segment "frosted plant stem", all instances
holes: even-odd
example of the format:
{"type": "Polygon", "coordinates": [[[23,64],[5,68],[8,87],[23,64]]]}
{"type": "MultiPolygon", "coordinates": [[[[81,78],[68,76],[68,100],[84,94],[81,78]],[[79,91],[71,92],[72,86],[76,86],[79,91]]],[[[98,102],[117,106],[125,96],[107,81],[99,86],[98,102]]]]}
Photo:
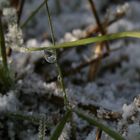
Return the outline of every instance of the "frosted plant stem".
{"type": "MultiPolygon", "coordinates": [[[[56,60],[55,64],[58,72],[59,77],[58,78],[59,81],[62,89],[64,99],[64,103],[66,108],[69,109],[69,102],[67,98],[67,95],[64,83],[63,75],[61,69],[61,68],[58,62],[58,57],[56,49],[54,51],[56,56],[56,60]]],[[[56,43],[55,42],[54,32],[53,28],[50,14],[48,4],[46,0],[46,7],[48,16],[48,20],[51,32],[51,36],[53,45],[55,46],[56,43]]]]}
{"type": "Polygon", "coordinates": [[[42,115],[39,122],[39,140],[45,140],[45,136],[46,128],[46,117],[43,115],[42,115]]]}

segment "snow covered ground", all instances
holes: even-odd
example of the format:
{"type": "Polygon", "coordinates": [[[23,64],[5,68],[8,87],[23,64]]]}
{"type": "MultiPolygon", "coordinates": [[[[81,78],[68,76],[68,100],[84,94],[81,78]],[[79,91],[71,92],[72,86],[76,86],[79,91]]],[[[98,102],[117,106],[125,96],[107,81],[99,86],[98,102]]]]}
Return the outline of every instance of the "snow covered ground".
{"type": "MultiPolygon", "coordinates": [[[[88,81],[87,74],[88,76],[89,67],[85,67],[79,72],[64,78],[69,100],[75,107],[76,105],[84,109],[81,105],[88,107],[88,111],[93,114],[102,121],[115,130],[119,132],[128,140],[140,140],[140,46],[139,48],[140,40],[136,39],[123,39],[125,40],[110,41],[110,48],[123,47],[117,51],[111,53],[107,58],[103,59],[99,72],[95,81],[88,81]],[[114,63],[119,61],[112,71],[107,65],[114,63]],[[107,116],[112,112],[116,113],[118,117],[112,120],[113,116],[107,116]],[[97,112],[97,114],[90,109],[90,106],[95,107],[97,112]]],[[[15,112],[24,112],[25,114],[34,115],[46,114],[48,117],[47,119],[55,125],[63,115],[62,93],[55,78],[52,82],[47,82],[57,76],[57,72],[55,66],[45,61],[43,52],[23,53],[13,52],[11,57],[9,59],[13,70],[16,74],[16,88],[11,90],[6,94],[0,96],[0,111],[3,112],[10,111],[15,112]]],[[[60,2],[61,8],[56,5],[56,0],[49,1],[49,2],[55,34],[57,42],[64,42],[76,40],[84,36],[84,29],[88,26],[96,23],[89,6],[88,2],[84,0],[79,1],[77,0],[61,0],[60,2]]],[[[113,13],[118,8],[118,12],[123,7],[127,14],[121,19],[117,21],[108,27],[108,33],[113,33],[123,31],[134,30],[138,31],[140,28],[140,16],[139,1],[127,1],[127,3],[105,0],[104,2],[100,2],[97,0],[95,1],[101,20],[104,15],[107,8],[113,13]]],[[[47,46],[52,43],[43,37],[47,32],[47,37],[50,38],[50,32],[48,25],[45,8],[37,14],[37,16],[28,25],[26,29],[24,29],[24,36],[26,40],[23,47],[47,46]]],[[[0,126],[4,129],[0,131],[0,139],[6,140],[8,139],[12,140],[16,139],[25,140],[23,139],[33,140],[38,139],[38,131],[37,127],[26,121],[18,121],[18,122],[6,118],[5,123],[0,122],[0,126]],[[22,127],[18,125],[19,122],[24,126],[22,127]],[[3,130],[7,131],[5,134],[3,130]]],[[[59,60],[60,62],[61,68],[67,70],[74,67],[91,58],[91,47],[87,46],[83,46],[79,50],[75,48],[60,52],[59,60]]],[[[80,119],[75,114],[74,119],[77,125],[77,140],[92,140],[95,136],[96,129],[80,119]]],[[[25,20],[36,6],[40,4],[41,0],[35,1],[32,0],[25,3],[25,5],[21,22],[25,21],[25,20]]],[[[67,124],[59,140],[65,140],[70,139],[69,134],[70,125],[67,124]]],[[[105,140],[112,140],[103,132],[102,139],[105,140]]],[[[12,35],[7,34],[7,40],[12,36],[12,40],[17,40],[12,35]]],[[[49,136],[52,129],[52,127],[47,129],[47,136],[49,136]]],[[[22,37],[21,32],[18,31],[18,38],[22,37]]],[[[24,40],[20,40],[18,44],[22,45],[24,40]]],[[[0,120],[5,120],[2,116],[0,120]]]]}

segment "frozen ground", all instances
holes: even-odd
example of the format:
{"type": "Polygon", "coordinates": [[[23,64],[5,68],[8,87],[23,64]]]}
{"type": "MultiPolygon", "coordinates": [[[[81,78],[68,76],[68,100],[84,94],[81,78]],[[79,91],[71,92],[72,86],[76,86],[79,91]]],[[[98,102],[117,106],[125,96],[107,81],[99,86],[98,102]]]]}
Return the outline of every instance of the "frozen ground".
{"type": "MultiPolygon", "coordinates": [[[[83,109],[87,106],[87,110],[108,125],[119,132],[128,140],[140,140],[140,46],[139,48],[140,40],[133,39],[127,39],[123,40],[115,41],[110,42],[110,48],[123,47],[117,51],[111,53],[107,58],[103,59],[98,75],[95,81],[89,82],[87,78],[89,67],[85,67],[79,72],[65,77],[65,84],[70,102],[76,106],[76,105],[83,109]],[[108,67],[111,63],[115,63],[116,61],[120,63],[113,67],[113,70],[108,67]],[[96,113],[91,109],[96,107],[96,113]],[[114,114],[115,115],[110,115],[112,111],[114,114]]],[[[46,62],[43,56],[43,52],[24,53],[14,52],[9,59],[11,62],[11,66],[16,74],[16,85],[14,90],[10,90],[6,95],[1,95],[0,100],[0,111],[4,111],[23,112],[29,115],[36,115],[45,114],[49,117],[47,119],[53,124],[52,127],[47,129],[47,137],[55,124],[59,121],[63,114],[63,103],[62,94],[58,84],[55,79],[51,82],[47,82],[57,76],[56,69],[54,65],[46,62]]],[[[55,5],[54,1],[49,1],[57,42],[78,40],[83,35],[84,37],[84,31],[85,27],[96,23],[89,8],[88,1],[82,0],[79,4],[79,0],[62,0],[61,6],[61,10],[55,5]]],[[[38,139],[38,130],[36,126],[26,121],[17,121],[1,117],[1,120],[5,120],[5,123],[0,123],[3,130],[0,130],[0,139],[7,140],[26,140],[24,139],[33,140],[38,139]],[[18,126],[20,122],[23,126],[18,126]]],[[[24,35],[26,39],[24,47],[29,47],[49,45],[51,42],[43,37],[47,32],[47,37],[50,38],[50,32],[48,26],[45,10],[44,8],[34,19],[33,22],[29,23],[27,29],[24,30],[24,35]]],[[[140,30],[140,16],[139,1],[130,1],[123,7],[127,8],[125,17],[112,24],[108,29],[109,33],[132,30],[140,30]]],[[[85,46],[78,49],[71,49],[60,52],[59,60],[62,68],[65,71],[74,67],[91,58],[91,47],[85,46]]],[[[77,125],[77,140],[92,140],[95,136],[96,129],[80,119],[75,114],[74,119],[77,125]]],[[[122,3],[106,0],[102,3],[98,2],[100,0],[96,0],[96,4],[101,17],[105,16],[105,9],[110,9],[113,13],[117,7],[122,5],[122,3]]],[[[26,2],[22,21],[23,22],[29,14],[40,2],[40,0],[36,1],[26,2]]],[[[70,124],[67,124],[59,140],[65,140],[69,139],[70,124]]],[[[103,133],[102,138],[104,140],[112,140],[103,133]]],[[[22,44],[21,39],[19,44],[22,44]]]]}

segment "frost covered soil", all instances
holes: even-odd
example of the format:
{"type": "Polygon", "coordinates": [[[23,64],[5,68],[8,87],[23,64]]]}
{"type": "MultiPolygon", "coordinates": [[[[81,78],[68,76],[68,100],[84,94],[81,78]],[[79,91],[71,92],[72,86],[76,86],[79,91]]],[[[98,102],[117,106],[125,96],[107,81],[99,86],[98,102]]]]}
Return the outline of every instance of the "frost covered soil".
{"type": "MultiPolygon", "coordinates": [[[[103,61],[95,81],[88,81],[88,75],[89,67],[85,67],[78,72],[64,78],[69,100],[71,104],[89,112],[92,115],[97,117],[101,121],[124,136],[128,140],[140,140],[140,46],[139,48],[140,40],[132,39],[125,39],[117,41],[110,41],[110,47],[112,48],[123,47],[116,52],[111,52],[110,56],[106,57],[103,61]],[[115,64],[112,69],[111,63],[115,64]]],[[[12,68],[16,75],[16,82],[15,89],[11,90],[5,95],[0,95],[0,112],[7,114],[8,111],[18,114],[32,115],[38,118],[45,114],[47,117],[47,121],[52,125],[46,130],[47,139],[57,123],[58,123],[64,114],[62,93],[58,82],[56,82],[57,78],[56,66],[45,61],[43,52],[24,53],[15,51],[9,59],[12,68]]],[[[54,28],[56,35],[57,42],[64,42],[76,40],[84,36],[84,29],[95,22],[89,7],[88,3],[84,0],[80,3],[72,1],[62,0],[63,2],[61,12],[58,16],[57,11],[52,11],[52,19],[54,24],[54,28]],[[68,2],[70,6],[66,7],[63,5],[68,2]]],[[[38,139],[38,125],[26,120],[15,120],[14,116],[12,118],[0,116],[0,139],[7,140],[12,140],[16,139],[23,140],[25,139],[32,140],[38,139]]],[[[45,9],[39,12],[39,14],[28,26],[24,33],[26,37],[26,42],[24,47],[47,46],[52,43],[48,40],[42,37],[44,29],[46,29],[48,39],[50,34],[47,24],[45,9]],[[38,37],[36,39],[32,37],[38,37]]],[[[91,46],[82,46],[82,47],[59,51],[59,60],[62,70],[65,72],[90,59],[92,55],[91,46]]],[[[112,24],[108,29],[108,33],[132,30],[137,30],[140,28],[139,9],[139,1],[131,1],[127,4],[129,10],[126,13],[125,17],[112,24]]],[[[96,128],[88,124],[74,115],[74,121],[76,122],[77,130],[77,140],[90,140],[95,139],[96,128]]],[[[99,3],[98,0],[96,2],[99,13],[100,11],[101,18],[104,14],[104,8],[110,8],[110,11],[114,12],[116,5],[121,5],[121,3],[114,4],[107,0],[103,3],[99,3]]],[[[23,19],[24,21],[31,11],[29,6],[35,7],[41,2],[39,1],[34,2],[32,1],[25,4],[25,9],[23,13],[23,19]]],[[[68,123],[59,139],[60,140],[65,140],[70,139],[70,124],[68,123]]],[[[105,140],[112,140],[103,132],[102,139],[105,140]]],[[[50,1],[50,9],[54,9],[55,5],[53,1],[50,1]]]]}

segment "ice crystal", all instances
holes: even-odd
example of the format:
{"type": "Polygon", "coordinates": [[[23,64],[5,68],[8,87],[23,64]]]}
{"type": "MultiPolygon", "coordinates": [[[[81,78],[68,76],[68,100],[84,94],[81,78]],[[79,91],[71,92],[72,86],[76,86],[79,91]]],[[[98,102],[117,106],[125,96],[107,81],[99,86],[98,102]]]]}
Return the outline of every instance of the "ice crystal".
{"type": "Polygon", "coordinates": [[[3,11],[3,16],[5,17],[3,17],[5,20],[8,26],[8,31],[5,36],[6,46],[7,47],[13,47],[13,48],[15,47],[19,47],[23,46],[23,37],[22,30],[18,27],[17,22],[16,10],[13,8],[4,8],[3,11]]]}
{"type": "Polygon", "coordinates": [[[0,95],[0,111],[16,111],[18,107],[19,103],[17,98],[14,92],[12,91],[11,91],[6,94],[8,95],[2,95],[4,96],[0,95]]]}

